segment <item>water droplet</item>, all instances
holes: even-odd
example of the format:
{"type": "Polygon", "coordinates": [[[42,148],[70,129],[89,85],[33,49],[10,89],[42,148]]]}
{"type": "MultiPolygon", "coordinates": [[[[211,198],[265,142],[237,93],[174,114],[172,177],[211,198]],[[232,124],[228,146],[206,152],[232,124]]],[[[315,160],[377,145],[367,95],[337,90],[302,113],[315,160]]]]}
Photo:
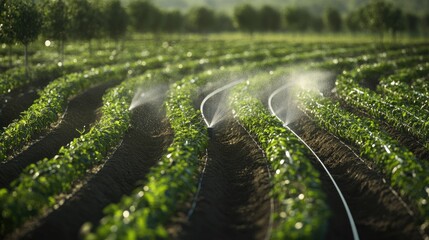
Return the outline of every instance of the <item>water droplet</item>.
{"type": "Polygon", "coordinates": [[[125,210],[122,215],[123,215],[124,218],[128,218],[130,214],[129,211],[125,210]]]}
{"type": "Polygon", "coordinates": [[[298,222],[294,225],[296,229],[301,229],[303,227],[303,223],[299,222],[298,222]]]}

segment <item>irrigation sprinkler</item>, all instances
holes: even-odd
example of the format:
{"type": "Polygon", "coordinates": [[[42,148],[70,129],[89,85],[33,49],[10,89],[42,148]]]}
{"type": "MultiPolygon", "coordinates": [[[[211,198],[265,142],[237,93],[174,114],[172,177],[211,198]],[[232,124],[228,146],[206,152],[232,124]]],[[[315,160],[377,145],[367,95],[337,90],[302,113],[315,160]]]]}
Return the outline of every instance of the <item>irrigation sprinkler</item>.
{"type": "Polygon", "coordinates": [[[354,240],[360,240],[359,236],[355,222],[350,209],[340,189],[335,180],[325,165],[310,146],[295,132],[281,119],[275,111],[272,104],[273,99],[276,95],[282,91],[286,90],[289,86],[289,84],[286,84],[272,93],[269,98],[268,101],[270,112],[284,124],[284,127],[294,134],[298,139],[300,141],[306,146],[318,161],[321,165],[330,179],[336,190],[342,202],[347,215],[352,232],[354,240]]]}
{"type": "Polygon", "coordinates": [[[242,82],[244,80],[237,80],[215,90],[206,96],[203,100],[200,106],[200,112],[201,110],[202,117],[208,128],[208,133],[209,137],[213,137],[213,129],[214,125],[222,120],[224,116],[223,116],[225,111],[220,111],[220,109],[225,107],[227,106],[220,106],[222,101],[217,102],[216,111],[213,116],[212,115],[210,120],[209,121],[207,114],[205,114],[204,107],[207,101],[214,96],[242,82]],[[222,116],[217,116],[220,115],[222,116]]]}

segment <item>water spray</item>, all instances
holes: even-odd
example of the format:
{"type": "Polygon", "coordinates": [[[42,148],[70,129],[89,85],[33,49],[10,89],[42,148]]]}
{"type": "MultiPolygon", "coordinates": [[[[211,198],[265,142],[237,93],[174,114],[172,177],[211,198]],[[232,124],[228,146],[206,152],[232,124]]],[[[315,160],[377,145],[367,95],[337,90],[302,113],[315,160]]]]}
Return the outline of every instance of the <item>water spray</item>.
{"type": "Polygon", "coordinates": [[[200,110],[202,115],[202,117],[208,128],[208,133],[211,138],[213,134],[213,128],[215,124],[221,121],[224,117],[225,113],[220,111],[220,101],[217,106],[216,111],[210,120],[209,120],[207,115],[204,112],[204,107],[207,101],[214,96],[242,82],[244,80],[239,80],[232,82],[222,87],[215,90],[206,96],[203,100],[200,106],[200,110]]]}
{"type": "Polygon", "coordinates": [[[135,95],[134,96],[130,105],[129,110],[133,110],[135,108],[139,106],[150,102],[154,102],[158,100],[164,96],[164,92],[166,91],[167,87],[162,85],[161,86],[153,87],[149,90],[145,90],[141,88],[137,90],[135,95]]]}

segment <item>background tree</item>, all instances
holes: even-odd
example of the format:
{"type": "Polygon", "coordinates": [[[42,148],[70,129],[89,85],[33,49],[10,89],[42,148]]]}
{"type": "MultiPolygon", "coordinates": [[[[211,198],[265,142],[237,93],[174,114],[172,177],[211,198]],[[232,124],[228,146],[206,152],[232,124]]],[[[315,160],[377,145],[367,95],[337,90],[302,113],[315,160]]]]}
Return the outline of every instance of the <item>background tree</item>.
{"type": "Polygon", "coordinates": [[[308,10],[308,9],[300,7],[287,7],[285,13],[284,17],[285,19],[286,27],[288,30],[295,31],[305,31],[311,28],[313,18],[311,14],[308,10]]]}
{"type": "Polygon", "coordinates": [[[325,27],[324,22],[322,18],[323,17],[315,16],[311,16],[310,21],[310,25],[309,29],[313,30],[314,31],[319,33],[322,32],[325,27]]]}
{"type": "Polygon", "coordinates": [[[428,36],[429,32],[429,12],[425,14],[422,18],[422,29],[425,36],[428,36]]]}
{"type": "Polygon", "coordinates": [[[180,11],[176,10],[172,10],[164,13],[164,19],[163,23],[162,30],[166,32],[173,32],[177,33],[178,32],[182,32],[184,27],[184,17],[180,11]]]}
{"type": "Polygon", "coordinates": [[[51,39],[55,40],[59,42],[59,53],[61,57],[61,62],[64,62],[64,49],[65,41],[67,40],[70,29],[70,23],[69,10],[67,5],[65,1],[61,0],[54,0],[52,1],[48,1],[44,7],[45,11],[44,12],[43,31],[45,36],[51,39]]]}
{"type": "Polygon", "coordinates": [[[381,0],[377,0],[373,1],[365,7],[365,14],[364,16],[368,19],[366,20],[370,29],[374,32],[379,34],[382,41],[383,37],[383,34],[388,30],[389,26],[389,17],[393,7],[390,3],[387,3],[381,0]]]}
{"type": "Polygon", "coordinates": [[[41,31],[42,23],[42,15],[38,8],[33,1],[27,0],[21,1],[13,1],[14,6],[11,10],[16,11],[16,15],[11,20],[11,26],[15,34],[15,39],[19,42],[24,45],[25,63],[26,73],[28,76],[28,45],[35,40],[36,40],[41,31]]]}
{"type": "Polygon", "coordinates": [[[396,41],[397,33],[405,29],[404,16],[402,10],[398,8],[395,8],[391,9],[389,17],[389,28],[391,31],[393,39],[396,41]]]}
{"type": "Polygon", "coordinates": [[[362,8],[360,8],[348,14],[345,20],[345,23],[349,31],[354,32],[360,31],[363,30],[364,26],[366,25],[365,20],[366,22],[366,17],[364,17],[364,12],[362,8]]]}
{"type": "Polygon", "coordinates": [[[162,30],[162,26],[164,25],[165,18],[164,14],[160,9],[155,7],[152,11],[152,19],[155,19],[149,27],[150,31],[157,34],[162,30]]]}
{"type": "Polygon", "coordinates": [[[159,16],[159,11],[150,1],[142,0],[137,0],[129,3],[129,13],[131,20],[131,24],[134,30],[138,32],[143,33],[153,31],[155,25],[157,25],[160,20],[155,17],[159,16]]]}
{"type": "Polygon", "coordinates": [[[119,40],[125,36],[127,31],[128,21],[128,16],[126,11],[121,4],[120,0],[110,0],[106,5],[104,10],[105,26],[106,31],[108,36],[116,42],[117,49],[119,49],[119,40]]]}
{"type": "Polygon", "coordinates": [[[327,8],[324,13],[324,16],[323,21],[328,30],[334,32],[338,32],[341,30],[342,26],[342,19],[340,14],[338,10],[331,8],[327,8]]]}
{"type": "Polygon", "coordinates": [[[252,6],[248,4],[243,4],[245,5],[240,5],[235,7],[233,13],[235,23],[238,28],[238,29],[252,33],[257,30],[258,27],[259,19],[258,13],[252,6]]]}
{"type": "Polygon", "coordinates": [[[410,13],[406,13],[404,17],[405,19],[405,25],[408,32],[412,34],[416,34],[418,32],[419,18],[414,14],[410,13]]]}
{"type": "Polygon", "coordinates": [[[276,31],[280,30],[281,20],[281,15],[279,11],[272,7],[267,5],[266,5],[261,8],[260,13],[261,30],[266,31],[276,31]]]}
{"type": "Polygon", "coordinates": [[[234,29],[233,23],[231,18],[227,15],[224,13],[219,13],[215,14],[215,21],[214,30],[217,32],[226,32],[233,31],[234,29]]]}
{"type": "Polygon", "coordinates": [[[99,36],[102,25],[102,14],[100,10],[95,8],[93,4],[92,4],[86,0],[70,0],[70,13],[69,11],[71,22],[71,33],[74,38],[78,40],[83,40],[88,41],[89,52],[92,57],[92,51],[91,40],[99,36]]]}
{"type": "Polygon", "coordinates": [[[205,7],[197,7],[190,9],[190,10],[187,14],[187,24],[190,30],[202,33],[206,33],[210,31],[211,31],[214,26],[215,20],[215,16],[213,11],[205,7]]]}
{"type": "Polygon", "coordinates": [[[12,20],[18,17],[17,15],[17,11],[14,9],[16,5],[12,4],[13,0],[5,0],[0,2],[0,42],[6,44],[8,47],[9,63],[9,67],[12,67],[12,46],[15,42],[15,34],[14,30],[12,26],[12,20]]]}

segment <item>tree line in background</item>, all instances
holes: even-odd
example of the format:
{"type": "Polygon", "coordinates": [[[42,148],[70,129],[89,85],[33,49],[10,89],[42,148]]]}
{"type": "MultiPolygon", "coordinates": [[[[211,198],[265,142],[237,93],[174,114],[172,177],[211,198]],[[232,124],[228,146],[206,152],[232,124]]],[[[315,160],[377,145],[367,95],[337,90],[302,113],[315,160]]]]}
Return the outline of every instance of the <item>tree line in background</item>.
{"type": "Polygon", "coordinates": [[[129,29],[141,33],[173,33],[192,32],[201,33],[220,32],[238,30],[250,33],[259,32],[340,32],[345,31],[378,33],[381,37],[388,33],[395,37],[399,32],[405,32],[416,35],[429,32],[429,13],[420,17],[411,13],[406,13],[393,5],[382,0],[375,0],[345,16],[341,16],[340,12],[333,8],[327,8],[321,16],[313,15],[308,9],[301,7],[288,7],[282,11],[268,5],[260,8],[256,8],[249,4],[235,6],[232,17],[205,7],[195,7],[184,13],[177,10],[163,11],[147,0],[132,0],[126,8],[117,0],[100,1],[90,0],[0,0],[0,41],[10,46],[15,43],[24,44],[26,54],[28,45],[41,34],[47,38],[58,42],[60,52],[64,51],[64,43],[68,40],[88,40],[90,53],[92,39],[103,37],[108,37],[119,43],[124,37],[129,29]]]}

